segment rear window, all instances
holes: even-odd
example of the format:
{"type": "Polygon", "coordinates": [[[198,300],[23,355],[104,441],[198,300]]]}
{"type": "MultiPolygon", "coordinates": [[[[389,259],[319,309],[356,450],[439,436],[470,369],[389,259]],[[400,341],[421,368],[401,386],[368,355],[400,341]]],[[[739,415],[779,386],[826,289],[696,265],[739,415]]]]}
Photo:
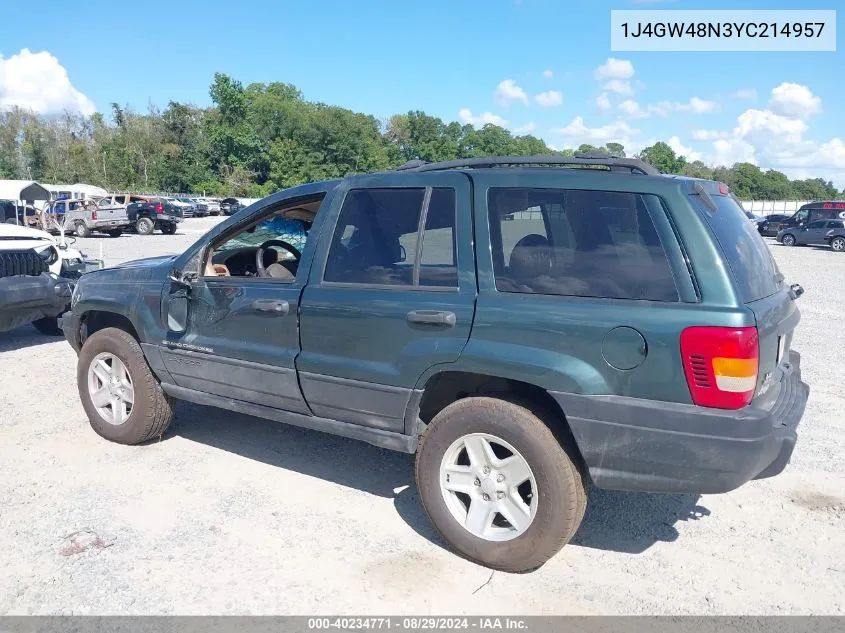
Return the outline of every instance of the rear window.
{"type": "Polygon", "coordinates": [[[720,195],[711,195],[712,199],[717,208],[716,212],[711,212],[696,200],[696,208],[701,209],[725,256],[736,285],[745,304],[774,294],[779,288],[780,273],[768,247],[754,224],[748,221],[741,206],[730,196],[720,195]]]}

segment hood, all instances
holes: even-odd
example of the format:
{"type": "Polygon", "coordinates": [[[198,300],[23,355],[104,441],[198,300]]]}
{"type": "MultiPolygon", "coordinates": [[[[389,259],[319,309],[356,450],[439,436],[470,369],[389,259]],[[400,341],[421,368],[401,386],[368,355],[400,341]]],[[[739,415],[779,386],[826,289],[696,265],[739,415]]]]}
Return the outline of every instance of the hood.
{"type": "Polygon", "coordinates": [[[5,237],[18,238],[28,238],[32,240],[47,240],[51,242],[55,242],[54,238],[47,232],[20,225],[2,223],[0,226],[0,239],[5,237]]]}
{"type": "Polygon", "coordinates": [[[145,268],[158,266],[166,262],[171,262],[176,259],[176,255],[171,255],[167,256],[159,256],[135,260],[124,262],[114,267],[119,269],[136,268],[145,268]]]}

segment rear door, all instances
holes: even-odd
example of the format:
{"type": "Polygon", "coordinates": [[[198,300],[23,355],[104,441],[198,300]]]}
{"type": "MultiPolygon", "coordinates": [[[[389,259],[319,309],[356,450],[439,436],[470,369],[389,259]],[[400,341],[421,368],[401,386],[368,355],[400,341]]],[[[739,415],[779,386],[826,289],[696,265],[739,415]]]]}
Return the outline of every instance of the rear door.
{"type": "Polygon", "coordinates": [[[314,415],[394,431],[403,431],[406,406],[420,376],[431,366],[456,361],[467,342],[474,315],[476,289],[469,177],[459,172],[443,172],[362,176],[348,179],[338,197],[342,199],[320,241],[320,248],[301,302],[300,330],[301,350],[296,363],[304,396],[314,415]]]}

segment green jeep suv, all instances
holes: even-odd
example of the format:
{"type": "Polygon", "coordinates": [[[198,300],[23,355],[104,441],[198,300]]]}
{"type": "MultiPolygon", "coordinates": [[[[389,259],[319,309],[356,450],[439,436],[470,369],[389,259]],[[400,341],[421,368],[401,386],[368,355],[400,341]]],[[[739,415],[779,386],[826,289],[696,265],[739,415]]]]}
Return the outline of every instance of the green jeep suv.
{"type": "Polygon", "coordinates": [[[638,160],[593,155],[567,157],[499,157],[435,163],[412,162],[396,170],[298,186],[267,197],[220,223],[181,255],[136,261],[83,276],[61,327],[78,353],[78,391],[93,429],[107,440],[134,445],[165,433],[177,398],[358,439],[383,447],[416,454],[416,478],[422,504],[439,533],[462,555],[498,570],[527,571],[542,565],[574,535],[585,513],[588,480],[599,488],[659,492],[719,493],[781,472],[789,461],[809,393],[791,342],[799,317],[800,285],[786,285],[767,247],[724,183],[663,175],[638,160]]]}

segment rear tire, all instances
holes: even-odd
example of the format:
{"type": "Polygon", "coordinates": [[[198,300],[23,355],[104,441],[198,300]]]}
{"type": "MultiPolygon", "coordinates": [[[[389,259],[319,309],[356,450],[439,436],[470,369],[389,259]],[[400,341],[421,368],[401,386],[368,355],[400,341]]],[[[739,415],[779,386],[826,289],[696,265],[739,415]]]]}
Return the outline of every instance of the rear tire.
{"type": "Polygon", "coordinates": [[[139,235],[148,235],[152,234],[155,228],[154,222],[151,219],[144,217],[137,219],[136,226],[136,230],[139,235]]]}
{"type": "MultiPolygon", "coordinates": [[[[102,437],[113,442],[130,445],[138,444],[163,434],[173,418],[172,399],[164,393],[158,381],[153,374],[136,339],[122,329],[106,328],[96,332],[86,340],[79,354],[77,373],[78,389],[83,406],[94,431],[102,437]],[[114,410],[115,406],[109,403],[98,409],[93,400],[93,394],[108,388],[104,380],[101,389],[92,388],[90,382],[93,365],[100,371],[109,369],[109,364],[104,365],[97,359],[111,359],[117,358],[125,369],[133,395],[131,409],[122,421],[108,420],[108,412],[114,410]]],[[[110,365],[114,369],[114,360],[110,365]]]]}
{"type": "Polygon", "coordinates": [[[83,221],[78,221],[75,225],[75,233],[77,237],[84,238],[91,236],[91,232],[83,221]]]}
{"type": "Polygon", "coordinates": [[[831,240],[831,247],[833,251],[838,252],[845,252],[845,237],[841,237],[837,236],[831,240]]]}
{"type": "Polygon", "coordinates": [[[564,446],[551,430],[552,416],[529,404],[486,396],[465,398],[451,404],[435,416],[421,438],[416,460],[416,479],[422,505],[433,524],[446,541],[464,557],[491,568],[511,572],[524,572],[536,569],[557,553],[574,535],[583,518],[587,496],[584,477],[578,465],[580,461],[575,450],[564,446]],[[475,454],[487,455],[488,463],[480,467],[469,456],[471,446],[477,446],[480,439],[487,450],[473,449],[475,454]],[[476,504],[485,518],[477,524],[481,529],[473,529],[470,513],[476,514],[476,504]],[[505,515],[510,513],[517,520],[513,523],[505,515]],[[465,486],[466,493],[452,488],[465,486]],[[525,512],[521,515],[514,513],[520,509],[525,512]]]}
{"type": "Polygon", "coordinates": [[[32,322],[32,324],[41,334],[49,336],[59,336],[63,334],[63,332],[58,324],[58,317],[44,317],[32,322]]]}
{"type": "Polygon", "coordinates": [[[169,235],[173,235],[175,234],[177,229],[177,225],[174,223],[170,223],[168,224],[162,228],[162,232],[169,235]]]}
{"type": "Polygon", "coordinates": [[[796,238],[791,234],[786,233],[781,240],[783,245],[791,247],[796,245],[796,238]]]}

